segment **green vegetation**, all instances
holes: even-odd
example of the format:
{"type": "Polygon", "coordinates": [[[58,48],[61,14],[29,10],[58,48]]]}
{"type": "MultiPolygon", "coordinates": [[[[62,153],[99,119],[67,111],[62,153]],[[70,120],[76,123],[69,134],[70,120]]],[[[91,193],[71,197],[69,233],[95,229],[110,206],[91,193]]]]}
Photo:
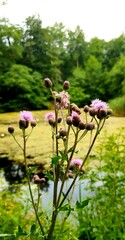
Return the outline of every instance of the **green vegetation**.
{"type": "MultiPolygon", "coordinates": [[[[62,23],[57,23],[52,27],[43,28],[41,19],[37,16],[31,16],[26,19],[23,27],[11,24],[7,19],[0,19],[0,112],[6,112],[19,111],[23,109],[30,110],[37,110],[51,108],[51,96],[43,86],[43,80],[46,76],[50,78],[56,86],[57,91],[60,89],[62,82],[66,79],[70,81],[72,86],[70,90],[71,99],[82,108],[85,104],[89,104],[91,99],[98,98],[108,102],[113,99],[121,98],[125,93],[125,37],[123,33],[117,38],[107,42],[101,39],[95,38],[91,39],[88,43],[85,39],[84,33],[78,25],[74,31],[65,28],[62,23]]],[[[122,107],[125,103],[124,98],[122,98],[122,107]]],[[[120,114],[125,114],[123,110],[120,114]]]]}
{"type": "MultiPolygon", "coordinates": [[[[124,200],[125,192],[125,161],[124,163],[125,155],[125,128],[119,128],[117,134],[112,134],[106,138],[102,137],[103,143],[98,144],[98,163],[95,168],[91,163],[91,166],[82,179],[83,182],[89,179],[88,187],[90,200],[88,205],[82,209],[83,200],[80,196],[81,201],[81,205],[77,205],[76,212],[72,211],[71,219],[65,221],[64,232],[60,232],[60,239],[69,240],[101,240],[99,239],[108,240],[125,240],[125,219],[124,212],[125,204],[124,200]]],[[[39,231],[36,227],[35,222],[34,215],[31,210],[27,194],[27,190],[23,187],[22,189],[18,189],[16,193],[5,192],[1,192],[0,207],[0,235],[2,240],[12,240],[16,239],[21,240],[31,239],[36,240],[41,238],[39,231]],[[7,237],[3,237],[5,233],[7,237]],[[8,235],[6,234],[12,234],[12,236],[8,235]]],[[[46,209],[44,209],[41,218],[46,227],[47,225],[46,219],[47,215],[46,209]]],[[[55,231],[54,240],[59,233],[59,231],[61,222],[58,220],[55,231]]],[[[81,183],[79,195],[84,192],[84,185],[81,183]]],[[[35,194],[35,188],[34,190],[34,196],[35,194]]]]}

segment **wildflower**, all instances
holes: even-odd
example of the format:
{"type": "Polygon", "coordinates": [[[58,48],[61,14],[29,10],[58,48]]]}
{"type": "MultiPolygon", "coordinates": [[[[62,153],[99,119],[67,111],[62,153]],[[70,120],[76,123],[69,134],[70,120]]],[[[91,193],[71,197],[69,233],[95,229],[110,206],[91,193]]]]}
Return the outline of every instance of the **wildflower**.
{"type": "Polygon", "coordinates": [[[48,121],[49,124],[53,127],[55,127],[55,123],[56,125],[55,120],[55,113],[51,112],[47,113],[45,116],[45,120],[48,121]]]}
{"type": "Polygon", "coordinates": [[[72,122],[75,127],[78,127],[80,122],[81,121],[79,116],[76,112],[72,112],[72,122]]]}
{"type": "Polygon", "coordinates": [[[91,104],[91,108],[92,107],[96,110],[101,110],[102,109],[107,110],[108,106],[108,104],[107,103],[102,101],[98,99],[94,99],[96,100],[92,100],[91,104]]]}
{"type": "Polygon", "coordinates": [[[20,117],[19,124],[20,129],[25,129],[29,126],[29,122],[30,122],[34,121],[33,116],[31,112],[27,111],[23,110],[25,111],[21,111],[20,114],[19,119],[20,117]]]}
{"type": "Polygon", "coordinates": [[[73,166],[74,166],[78,169],[79,169],[83,162],[81,159],[75,158],[77,159],[72,159],[70,165],[73,166]]]}
{"type": "Polygon", "coordinates": [[[69,99],[69,94],[67,92],[63,91],[59,93],[59,95],[61,98],[60,107],[63,108],[67,108],[70,102],[69,99]]]}
{"type": "Polygon", "coordinates": [[[48,121],[51,119],[55,120],[55,113],[51,112],[48,112],[45,116],[45,120],[48,121]]]}
{"type": "Polygon", "coordinates": [[[20,112],[20,120],[25,120],[23,121],[31,122],[33,119],[34,121],[32,113],[28,111],[24,111],[26,110],[20,112]]]}

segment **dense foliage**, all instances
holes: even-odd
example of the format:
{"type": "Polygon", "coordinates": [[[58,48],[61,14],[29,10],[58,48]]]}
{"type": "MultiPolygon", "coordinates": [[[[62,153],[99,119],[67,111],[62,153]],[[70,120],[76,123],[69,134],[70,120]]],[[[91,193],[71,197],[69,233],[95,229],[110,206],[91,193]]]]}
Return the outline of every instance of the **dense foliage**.
{"type": "Polygon", "coordinates": [[[44,28],[42,26],[42,22],[38,16],[31,16],[26,19],[23,27],[17,25],[13,25],[6,19],[0,19],[0,112],[14,111],[18,111],[24,108],[30,110],[50,108],[50,96],[42,87],[44,78],[49,77],[54,83],[59,88],[63,81],[67,79],[71,82],[72,87],[70,91],[71,101],[75,101],[81,108],[85,104],[89,104],[89,99],[99,98],[105,101],[120,97],[125,95],[125,38],[124,34],[108,42],[95,37],[88,42],[85,39],[84,33],[78,25],[75,31],[72,31],[65,28],[62,23],[57,23],[53,26],[44,28]]]}

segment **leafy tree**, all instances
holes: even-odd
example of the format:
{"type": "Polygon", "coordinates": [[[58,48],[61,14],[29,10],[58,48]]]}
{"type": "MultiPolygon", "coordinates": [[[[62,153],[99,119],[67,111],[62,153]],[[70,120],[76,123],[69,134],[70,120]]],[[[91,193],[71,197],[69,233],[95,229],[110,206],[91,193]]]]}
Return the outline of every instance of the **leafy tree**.
{"type": "Polygon", "coordinates": [[[22,47],[21,45],[22,31],[21,27],[17,26],[15,26],[9,23],[8,20],[4,19],[0,19],[0,70],[1,72],[5,72],[8,68],[12,66],[12,64],[18,62],[22,55],[22,47]]]}
{"type": "Polygon", "coordinates": [[[90,96],[90,95],[85,92],[85,84],[86,86],[85,79],[85,74],[84,70],[83,70],[79,67],[77,67],[73,69],[72,78],[71,76],[68,80],[70,81],[71,86],[69,92],[70,92],[71,100],[71,101],[76,103],[79,107],[83,107],[83,105],[85,105],[87,103],[90,96]]]}
{"type": "Polygon", "coordinates": [[[107,90],[110,98],[114,98],[120,96],[125,93],[125,56],[121,56],[115,64],[109,73],[108,84],[108,88],[107,90]]]}
{"type": "Polygon", "coordinates": [[[98,61],[96,57],[91,55],[88,59],[86,63],[85,70],[86,87],[86,93],[89,94],[91,99],[98,98],[102,98],[100,99],[105,100],[105,96],[104,95],[105,91],[105,87],[104,78],[105,74],[103,73],[102,72],[102,66],[101,62],[98,61]]]}
{"type": "Polygon", "coordinates": [[[111,69],[118,60],[122,55],[125,55],[125,35],[123,34],[121,35],[117,38],[110,40],[112,41],[107,42],[105,50],[105,62],[104,60],[105,66],[106,66],[108,70],[112,70],[111,69]]]}
{"type": "Polygon", "coordinates": [[[41,80],[42,77],[40,73],[34,72],[29,68],[25,66],[21,65],[14,64],[9,70],[9,71],[4,74],[4,77],[1,76],[0,79],[1,83],[0,88],[0,93],[1,99],[0,110],[3,111],[18,111],[24,109],[38,109],[47,107],[47,101],[49,97],[47,90],[46,91],[44,87],[42,91],[41,88],[41,84],[43,84],[41,80]]]}

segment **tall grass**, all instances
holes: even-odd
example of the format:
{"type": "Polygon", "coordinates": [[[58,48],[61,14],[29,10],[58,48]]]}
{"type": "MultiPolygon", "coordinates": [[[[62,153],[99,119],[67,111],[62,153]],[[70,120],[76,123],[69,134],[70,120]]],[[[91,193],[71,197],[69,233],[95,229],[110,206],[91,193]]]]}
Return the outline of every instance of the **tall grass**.
{"type": "Polygon", "coordinates": [[[124,95],[120,97],[118,97],[114,99],[109,102],[110,106],[114,112],[115,115],[118,116],[125,116],[125,95],[124,95]]]}

